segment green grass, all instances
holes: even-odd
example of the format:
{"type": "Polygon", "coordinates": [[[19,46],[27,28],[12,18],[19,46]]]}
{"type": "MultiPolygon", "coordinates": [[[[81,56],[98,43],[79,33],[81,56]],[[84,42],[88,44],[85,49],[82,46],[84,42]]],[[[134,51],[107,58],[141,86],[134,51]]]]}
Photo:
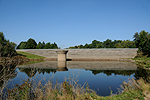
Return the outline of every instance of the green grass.
{"type": "Polygon", "coordinates": [[[135,59],[136,64],[140,67],[146,68],[150,68],[150,57],[146,57],[142,56],[144,57],[133,58],[134,61],[135,59]]]}
{"type": "Polygon", "coordinates": [[[20,51],[17,51],[18,55],[26,57],[30,59],[35,59],[33,60],[38,59],[44,59],[45,57],[40,56],[33,54],[28,53],[20,51]]]}

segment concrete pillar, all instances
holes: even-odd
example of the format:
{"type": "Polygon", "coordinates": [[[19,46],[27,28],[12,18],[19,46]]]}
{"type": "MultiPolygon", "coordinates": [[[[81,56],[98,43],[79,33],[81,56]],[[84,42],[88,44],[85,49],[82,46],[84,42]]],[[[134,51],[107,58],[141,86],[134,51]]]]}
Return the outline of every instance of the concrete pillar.
{"type": "Polygon", "coordinates": [[[66,61],[66,55],[68,51],[69,50],[58,50],[56,51],[58,55],[58,61],[66,61]]]}

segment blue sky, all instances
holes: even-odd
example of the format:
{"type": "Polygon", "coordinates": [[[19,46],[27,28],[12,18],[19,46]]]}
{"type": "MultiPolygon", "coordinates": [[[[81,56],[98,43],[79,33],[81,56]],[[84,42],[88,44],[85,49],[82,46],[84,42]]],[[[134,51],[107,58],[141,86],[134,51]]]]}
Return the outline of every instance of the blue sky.
{"type": "Polygon", "coordinates": [[[95,39],[102,42],[107,39],[116,40],[122,39],[120,40],[133,40],[133,36],[135,32],[139,32],[144,30],[150,33],[150,0],[0,0],[0,31],[3,31],[6,38],[7,39],[18,44],[22,41],[26,41],[30,38],[36,39],[37,44],[39,41],[52,42],[50,43],[56,42],[60,48],[64,48],[68,48],[67,47],[81,44],[90,43],[95,39]]]}

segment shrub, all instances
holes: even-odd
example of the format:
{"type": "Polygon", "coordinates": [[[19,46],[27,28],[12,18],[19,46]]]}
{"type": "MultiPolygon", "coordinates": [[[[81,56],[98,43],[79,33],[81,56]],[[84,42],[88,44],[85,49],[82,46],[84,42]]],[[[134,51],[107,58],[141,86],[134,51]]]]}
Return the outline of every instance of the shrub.
{"type": "Polygon", "coordinates": [[[7,41],[4,37],[3,32],[0,32],[0,57],[11,57],[17,54],[15,49],[16,45],[15,43],[11,42],[10,43],[8,39],[7,41]]]}

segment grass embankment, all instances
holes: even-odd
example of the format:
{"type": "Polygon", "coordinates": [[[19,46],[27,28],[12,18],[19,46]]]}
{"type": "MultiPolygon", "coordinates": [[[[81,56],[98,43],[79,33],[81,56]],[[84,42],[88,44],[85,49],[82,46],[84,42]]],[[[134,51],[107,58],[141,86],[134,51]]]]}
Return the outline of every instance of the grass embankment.
{"type": "Polygon", "coordinates": [[[44,60],[45,58],[46,57],[35,55],[36,54],[32,54],[20,51],[17,51],[18,55],[23,56],[31,60],[31,61],[36,60],[44,60]]]}
{"type": "Polygon", "coordinates": [[[131,59],[134,60],[135,60],[135,61],[139,68],[140,67],[147,69],[150,69],[150,57],[146,57],[145,56],[141,57],[131,59]]]}
{"type": "MultiPolygon", "coordinates": [[[[24,63],[25,64],[30,64],[42,62],[44,61],[45,57],[37,55],[24,52],[20,51],[17,51],[18,55],[22,57],[22,58],[28,59],[28,62],[24,63]]],[[[23,60],[24,60],[25,59],[23,59],[23,60]]]]}

